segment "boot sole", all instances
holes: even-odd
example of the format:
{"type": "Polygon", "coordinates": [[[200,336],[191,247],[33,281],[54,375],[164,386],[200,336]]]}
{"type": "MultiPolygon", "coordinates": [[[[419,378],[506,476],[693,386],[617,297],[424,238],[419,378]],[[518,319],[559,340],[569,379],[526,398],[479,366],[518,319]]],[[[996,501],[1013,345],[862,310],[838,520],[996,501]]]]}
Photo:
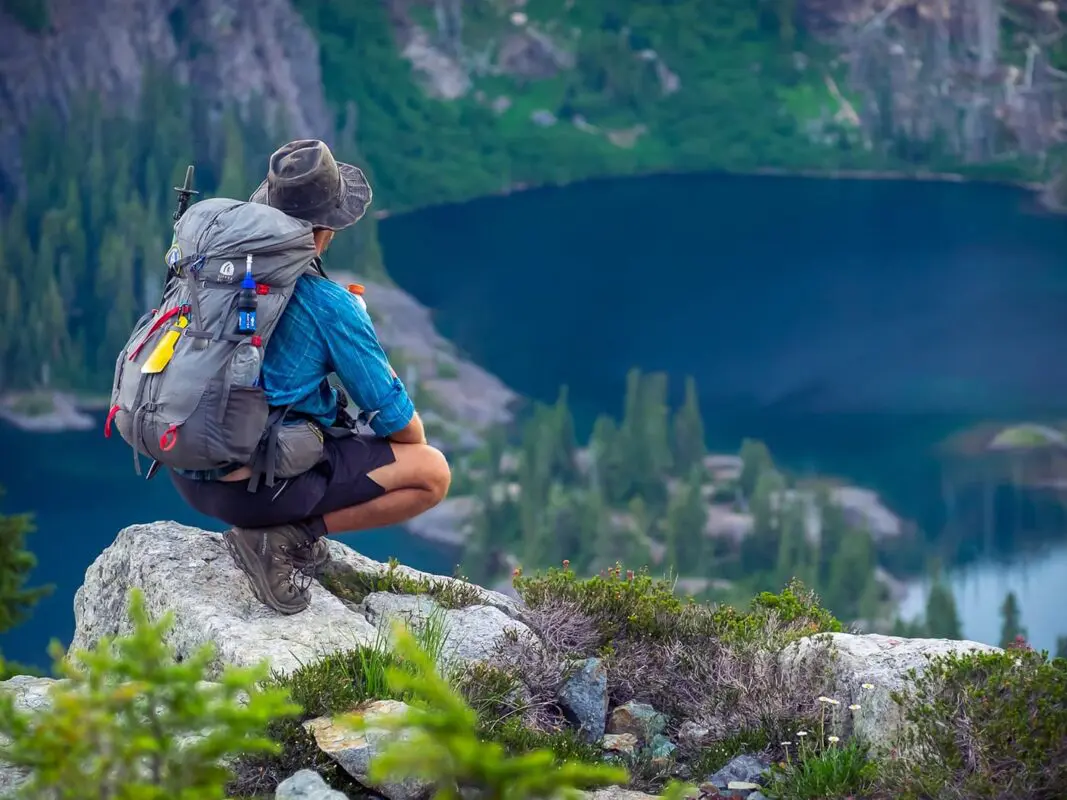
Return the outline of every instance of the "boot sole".
{"type": "Polygon", "coordinates": [[[246,575],[252,592],[261,603],[284,615],[293,615],[306,609],[310,604],[310,598],[298,605],[289,605],[281,602],[267,590],[266,577],[259,560],[249,548],[243,539],[231,530],[223,534],[223,540],[234,561],[235,565],[246,575]]]}

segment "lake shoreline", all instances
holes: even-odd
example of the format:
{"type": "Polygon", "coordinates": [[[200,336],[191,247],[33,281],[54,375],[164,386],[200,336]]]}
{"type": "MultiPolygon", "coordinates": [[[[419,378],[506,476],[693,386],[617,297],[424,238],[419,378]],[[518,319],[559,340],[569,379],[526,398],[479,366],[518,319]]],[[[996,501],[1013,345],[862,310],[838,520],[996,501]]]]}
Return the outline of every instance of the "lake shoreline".
{"type": "Polygon", "coordinates": [[[1052,177],[1047,182],[1006,179],[966,175],[960,172],[924,170],[916,171],[863,169],[826,170],[767,167],[743,170],[731,169],[693,171],[660,167],[626,173],[586,177],[568,182],[514,183],[500,190],[454,202],[430,204],[399,210],[379,209],[371,213],[378,220],[402,217],[429,209],[463,205],[489,197],[503,197],[543,189],[562,189],[585,183],[695,175],[731,177],[765,177],[798,178],[816,181],[852,181],[934,183],[997,186],[1019,190],[1034,196],[1043,211],[1058,216],[1067,216],[1067,204],[1057,202],[1053,195],[1053,186],[1059,181],[1067,182],[1067,176],[1052,177]]]}
{"type": "Polygon", "coordinates": [[[97,395],[65,391],[41,391],[9,392],[0,397],[0,421],[27,432],[38,433],[59,433],[90,430],[96,423],[90,413],[108,410],[108,400],[97,395]]]}

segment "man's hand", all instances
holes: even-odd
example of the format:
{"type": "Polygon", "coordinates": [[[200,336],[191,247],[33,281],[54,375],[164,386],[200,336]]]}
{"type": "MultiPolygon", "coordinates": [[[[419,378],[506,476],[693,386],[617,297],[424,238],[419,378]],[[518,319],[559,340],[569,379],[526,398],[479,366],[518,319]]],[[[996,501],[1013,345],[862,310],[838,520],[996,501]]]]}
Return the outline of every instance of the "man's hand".
{"type": "Polygon", "coordinates": [[[402,444],[427,444],[424,427],[419,415],[416,411],[412,417],[411,421],[403,428],[395,432],[387,437],[390,441],[402,444]]]}

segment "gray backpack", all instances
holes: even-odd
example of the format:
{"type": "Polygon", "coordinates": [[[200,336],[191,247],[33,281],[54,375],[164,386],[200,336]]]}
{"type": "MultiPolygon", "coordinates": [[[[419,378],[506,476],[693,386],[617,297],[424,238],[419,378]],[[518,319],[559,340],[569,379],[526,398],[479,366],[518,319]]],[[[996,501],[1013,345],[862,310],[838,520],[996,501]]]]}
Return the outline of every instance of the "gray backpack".
{"type": "Polygon", "coordinates": [[[259,363],[299,277],[308,272],[320,274],[311,225],[263,204],[216,198],[193,204],[174,227],[174,240],[166,259],[169,266],[160,307],[140,318],[117,358],[105,435],[109,437],[112,423],[133,450],[136,473],[141,475],[141,454],[154,460],[148,478],[161,465],[180,470],[210,470],[230,465],[251,465],[254,473],[248,489],[255,492],[262,477],[273,486],[278,434],[288,408],[270,409],[258,380],[235,381],[235,369],[259,363]],[[238,331],[238,304],[249,255],[255,286],[256,307],[254,333],[238,331]],[[175,341],[172,356],[167,360],[169,341],[175,341]],[[152,359],[155,371],[141,370],[152,359]]]}

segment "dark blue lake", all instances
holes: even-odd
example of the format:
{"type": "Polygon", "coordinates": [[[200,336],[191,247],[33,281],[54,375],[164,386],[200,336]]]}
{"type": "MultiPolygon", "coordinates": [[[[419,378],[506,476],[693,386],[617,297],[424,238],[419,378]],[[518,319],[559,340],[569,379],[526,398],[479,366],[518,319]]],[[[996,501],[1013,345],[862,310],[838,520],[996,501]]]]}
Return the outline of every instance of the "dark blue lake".
{"type": "MultiPolygon", "coordinates": [[[[478,362],[523,394],[550,402],[565,383],[583,432],[599,412],[619,413],[629,367],[670,372],[677,394],[687,373],[697,379],[711,447],[734,451],[745,435],[765,439],[778,461],[801,473],[830,473],[880,491],[890,507],[928,529],[934,547],[944,518],[937,444],[949,435],[984,421],[1067,417],[1067,371],[1062,353],[1067,324],[1067,220],[1037,214],[1030,195],[1004,188],[973,185],[684,176],[592,183],[426,210],[382,222],[381,237],[391,276],[436,312],[440,329],[478,362]]],[[[0,483],[8,488],[5,511],[34,510],[39,530],[30,540],[42,563],[33,579],[58,585],[25,626],[0,638],[7,657],[44,664],[44,648],[53,635],[68,642],[73,630],[72,598],[89,564],[124,525],[166,518],[221,529],[185,508],[164,476],[147,483],[134,475],[128,448],[96,431],[42,436],[0,427],[0,483]]],[[[971,552],[976,564],[997,565],[1035,552],[1045,570],[994,568],[990,574],[1013,575],[1034,644],[1052,648],[1056,633],[1067,633],[1056,603],[1067,577],[1063,525],[1020,534],[1005,521],[997,553],[971,552]]],[[[375,559],[393,555],[421,569],[450,573],[456,557],[394,529],[347,539],[375,559]]],[[[989,639],[986,608],[1003,597],[1005,583],[972,584],[962,610],[966,635],[989,639]]]]}

